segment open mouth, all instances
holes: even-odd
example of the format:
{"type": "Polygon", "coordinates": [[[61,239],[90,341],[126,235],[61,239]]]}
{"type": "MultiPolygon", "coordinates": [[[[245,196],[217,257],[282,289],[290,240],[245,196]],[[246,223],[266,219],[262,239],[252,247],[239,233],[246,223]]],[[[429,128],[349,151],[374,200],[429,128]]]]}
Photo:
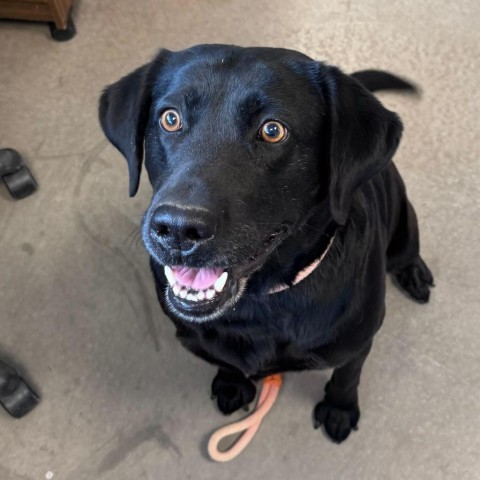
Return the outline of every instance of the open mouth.
{"type": "Polygon", "coordinates": [[[167,293],[167,298],[170,304],[179,314],[184,313],[190,320],[194,315],[197,321],[201,321],[203,317],[209,317],[236,297],[241,290],[240,286],[246,284],[246,278],[244,282],[239,279],[235,280],[232,269],[226,270],[219,268],[194,268],[182,266],[164,266],[164,272],[168,282],[167,293]]]}
{"type": "Polygon", "coordinates": [[[199,303],[212,301],[215,297],[221,294],[228,280],[228,272],[221,269],[196,268],[184,267],[173,267],[165,266],[164,271],[174,295],[184,300],[195,303],[199,303]]]}
{"type": "Polygon", "coordinates": [[[166,291],[167,302],[176,313],[185,319],[192,321],[200,322],[216,318],[227,308],[235,303],[241,296],[251,274],[262,266],[268,256],[281,242],[287,232],[287,228],[283,227],[279,230],[269,235],[264,242],[263,249],[250,257],[247,262],[235,265],[229,268],[196,268],[184,266],[164,266],[164,271],[168,284],[166,291]]]}

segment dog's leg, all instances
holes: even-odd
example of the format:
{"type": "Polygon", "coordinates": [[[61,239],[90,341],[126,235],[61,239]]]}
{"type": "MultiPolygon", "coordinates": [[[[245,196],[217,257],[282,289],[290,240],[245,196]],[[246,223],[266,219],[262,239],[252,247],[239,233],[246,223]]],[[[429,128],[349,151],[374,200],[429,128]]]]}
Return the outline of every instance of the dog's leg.
{"type": "Polygon", "coordinates": [[[220,411],[225,415],[230,414],[252,402],[256,394],[256,388],[253,382],[245,377],[240,371],[230,370],[220,368],[212,383],[212,397],[216,399],[220,411]]]}
{"type": "Polygon", "coordinates": [[[314,425],[316,429],[323,424],[328,435],[333,441],[339,443],[345,440],[349,435],[352,429],[356,429],[360,414],[358,403],[358,388],[362,367],[371,347],[371,341],[357,356],[342,366],[334,369],[333,375],[325,387],[325,398],[316,407],[314,411],[314,425]]]}
{"type": "Polygon", "coordinates": [[[419,233],[416,215],[412,206],[405,196],[403,202],[398,224],[387,250],[387,270],[393,274],[396,284],[410,296],[414,299],[422,303],[428,302],[430,293],[430,287],[434,286],[433,277],[429,269],[419,254],[419,233]]]}

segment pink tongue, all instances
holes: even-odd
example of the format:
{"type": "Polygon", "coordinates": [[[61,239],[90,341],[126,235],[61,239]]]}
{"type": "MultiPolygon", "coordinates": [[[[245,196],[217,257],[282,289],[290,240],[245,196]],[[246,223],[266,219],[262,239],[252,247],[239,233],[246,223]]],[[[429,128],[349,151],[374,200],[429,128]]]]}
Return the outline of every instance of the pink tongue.
{"type": "Polygon", "coordinates": [[[172,270],[178,283],[183,286],[189,287],[196,290],[204,290],[212,286],[224,271],[218,268],[214,269],[200,268],[200,269],[185,267],[177,267],[173,266],[172,270]]]}

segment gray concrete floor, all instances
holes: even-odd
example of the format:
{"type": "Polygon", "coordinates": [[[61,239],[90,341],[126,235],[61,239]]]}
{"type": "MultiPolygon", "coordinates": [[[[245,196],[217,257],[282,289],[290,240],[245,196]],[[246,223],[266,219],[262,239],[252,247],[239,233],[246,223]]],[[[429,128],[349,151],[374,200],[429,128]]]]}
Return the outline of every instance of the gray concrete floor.
{"type": "Polygon", "coordinates": [[[64,45],[50,40],[46,25],[0,23],[0,142],[21,151],[39,180],[40,191],[24,201],[12,202],[3,186],[0,192],[0,355],[15,358],[37,385],[44,401],[25,419],[15,421],[0,411],[0,480],[41,480],[50,471],[57,480],[190,479],[353,479],[480,479],[480,333],[478,281],[480,251],[479,66],[480,2],[473,0],[459,2],[402,0],[394,2],[367,0],[352,2],[193,0],[164,1],[88,0],[78,2],[75,14],[78,36],[64,45]],[[329,372],[289,374],[279,400],[251,447],[229,465],[217,465],[206,459],[206,436],[225,421],[209,400],[209,385],[215,370],[183,350],[175,340],[173,329],[157,304],[144,250],[136,239],[136,229],[150,195],[146,180],[137,198],[127,197],[127,170],[123,159],[105,140],[97,124],[96,104],[101,88],[150,58],[160,45],[175,49],[206,42],[291,47],[349,70],[373,67],[388,69],[414,79],[423,89],[423,99],[382,94],[382,100],[401,115],[407,128],[396,162],[406,181],[420,220],[423,254],[438,282],[428,306],[418,306],[389,285],[386,320],[364,369],[360,394],[363,414],[359,430],[339,447],[311,428],[311,410],[321,396],[329,372]]]}

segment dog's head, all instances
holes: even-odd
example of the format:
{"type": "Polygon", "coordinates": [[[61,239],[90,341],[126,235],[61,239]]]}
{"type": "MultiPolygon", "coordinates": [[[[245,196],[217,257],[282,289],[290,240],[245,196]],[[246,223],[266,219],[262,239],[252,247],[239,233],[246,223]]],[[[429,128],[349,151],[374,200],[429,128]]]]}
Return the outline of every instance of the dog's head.
{"type": "MultiPolygon", "coordinates": [[[[106,136],[127,159],[130,177],[130,196],[137,192],[145,150],[145,164],[153,190],[153,197],[144,217],[143,240],[153,260],[164,266],[169,285],[165,292],[168,308],[183,320],[204,321],[217,317],[238,301],[251,275],[262,268],[283,245],[295,238],[320,207],[326,209],[338,224],[346,224],[355,189],[387,165],[399,143],[402,126],[397,116],[383,107],[359,82],[334,68],[315,61],[297,52],[277,49],[206,45],[178,52],[160,51],[154,60],[106,88],[100,100],[100,121],[106,136]]],[[[313,228],[312,236],[322,235],[313,228]]]]}

